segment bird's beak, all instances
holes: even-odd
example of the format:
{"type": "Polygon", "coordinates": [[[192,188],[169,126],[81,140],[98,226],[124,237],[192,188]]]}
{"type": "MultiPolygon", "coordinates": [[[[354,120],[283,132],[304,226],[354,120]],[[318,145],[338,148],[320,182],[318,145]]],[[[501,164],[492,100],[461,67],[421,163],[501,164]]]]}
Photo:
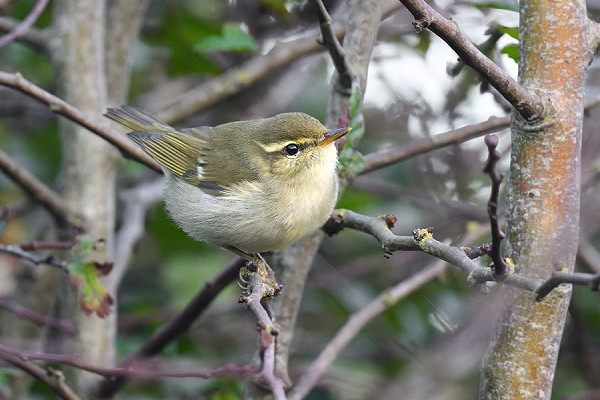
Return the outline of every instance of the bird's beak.
{"type": "Polygon", "coordinates": [[[326,132],[322,141],[318,143],[316,147],[322,147],[334,142],[345,135],[351,131],[351,128],[347,127],[348,128],[341,128],[333,130],[326,132]]]}

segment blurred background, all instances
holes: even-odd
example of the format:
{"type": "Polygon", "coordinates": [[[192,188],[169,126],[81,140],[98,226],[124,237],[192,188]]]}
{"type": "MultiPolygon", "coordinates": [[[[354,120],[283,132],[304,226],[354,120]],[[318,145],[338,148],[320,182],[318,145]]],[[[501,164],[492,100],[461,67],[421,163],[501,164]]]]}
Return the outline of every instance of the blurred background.
{"type": "MultiPolygon", "coordinates": [[[[448,266],[435,281],[429,282],[367,325],[342,353],[308,399],[475,399],[478,391],[478,369],[502,301],[496,289],[485,297],[469,289],[464,273],[448,266]]],[[[290,0],[184,0],[154,1],[150,0],[134,52],[132,76],[126,102],[159,117],[188,92],[255,58],[265,57],[274,46],[289,44],[319,30],[315,13],[309,2],[290,0]]],[[[365,135],[358,149],[363,155],[401,145],[508,113],[507,105],[468,68],[463,68],[452,49],[428,31],[415,34],[411,15],[399,4],[381,24],[370,65],[364,102],[365,135]]],[[[372,216],[391,213],[398,218],[394,233],[408,236],[413,228],[433,226],[438,240],[457,245],[487,222],[486,205],[491,181],[481,171],[488,153],[480,137],[461,144],[444,147],[359,176],[343,194],[337,206],[372,216]]],[[[374,238],[347,229],[332,237],[325,237],[310,274],[299,314],[290,363],[292,379],[297,378],[353,312],[358,311],[381,292],[439,260],[419,253],[399,252],[386,259],[374,238]]],[[[144,235],[137,245],[118,293],[118,358],[123,358],[135,351],[153,332],[179,312],[209,278],[222,269],[232,257],[229,253],[189,239],[168,217],[159,200],[149,209],[144,235]]],[[[320,49],[301,55],[235,94],[173,122],[176,127],[214,125],[235,120],[264,117],[287,111],[304,111],[325,122],[333,69],[328,53],[320,49]]],[[[214,368],[230,363],[251,364],[257,340],[254,317],[236,302],[241,290],[232,284],[192,328],[164,351],[160,359],[165,366],[214,368]]],[[[46,184],[60,192],[62,152],[56,116],[45,106],[11,89],[0,86],[0,148],[46,184]]],[[[579,392],[599,388],[600,310],[597,294],[583,288],[575,288],[558,366],[553,399],[567,399],[579,392]]],[[[519,25],[515,3],[446,0],[435,3],[441,13],[454,19],[464,33],[490,57],[517,77],[515,26],[519,25]]],[[[597,250],[600,226],[598,192],[600,137],[596,131],[600,116],[597,108],[587,110],[583,143],[582,254],[579,271],[592,271],[600,265],[597,250]]],[[[0,173],[0,242],[9,244],[46,239],[53,222],[42,208],[30,202],[20,189],[0,173]]],[[[227,378],[203,379],[168,379],[132,381],[120,394],[126,399],[235,399],[241,397],[243,382],[227,378]]],[[[19,73],[52,93],[56,89],[56,69],[31,36],[0,49],[0,70],[19,73]]],[[[22,299],[30,289],[28,278],[37,269],[0,253],[0,299],[22,299]]],[[[157,180],[159,175],[130,160],[121,163],[117,229],[126,217],[123,196],[142,183],[157,180]]],[[[41,330],[0,308],[0,342],[6,343],[30,330],[41,330]]],[[[32,10],[34,0],[0,1],[0,24],[23,19],[32,10]]],[[[507,129],[500,131],[501,171],[507,171],[510,157],[510,137],[507,129]]],[[[0,399],[7,398],[15,371],[0,367],[0,399]]],[[[600,83],[596,61],[590,67],[587,97],[597,97],[600,83]]],[[[46,387],[32,382],[24,399],[53,398],[46,387]]],[[[324,1],[334,20],[344,20],[345,6],[343,1],[324,1]]],[[[52,8],[46,9],[34,27],[37,33],[52,25],[52,8]]],[[[468,245],[480,245],[490,239],[484,234],[468,245]]],[[[36,340],[51,340],[36,333],[36,340]]],[[[598,12],[590,2],[590,13],[598,12]]]]}

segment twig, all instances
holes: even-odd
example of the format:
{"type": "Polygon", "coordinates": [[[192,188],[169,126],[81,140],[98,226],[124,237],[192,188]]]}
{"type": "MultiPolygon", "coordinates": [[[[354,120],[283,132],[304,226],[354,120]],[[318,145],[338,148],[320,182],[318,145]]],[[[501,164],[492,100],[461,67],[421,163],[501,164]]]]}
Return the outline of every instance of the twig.
{"type": "Polygon", "coordinates": [[[510,124],[510,118],[508,117],[491,117],[486,121],[435,135],[430,137],[421,138],[395,148],[383,150],[365,155],[365,167],[359,174],[364,174],[393,164],[411,157],[453,144],[461,143],[465,141],[507,128],[510,124]]]}
{"type": "Polygon", "coordinates": [[[536,298],[539,302],[554,289],[561,284],[566,283],[590,287],[589,288],[594,291],[598,291],[600,286],[600,273],[593,274],[573,272],[575,273],[555,273],[536,290],[535,289],[536,298]]]}
{"type": "Polygon", "coordinates": [[[323,3],[322,0],[310,0],[311,4],[315,7],[319,21],[322,37],[322,41],[320,44],[324,45],[328,50],[339,77],[339,83],[343,91],[349,95],[354,77],[352,72],[349,68],[346,61],[343,49],[332,28],[332,20],[323,3]]]}
{"type": "Polygon", "coordinates": [[[262,277],[260,273],[256,272],[246,274],[248,278],[249,295],[240,297],[240,303],[246,304],[257,318],[260,334],[260,343],[262,358],[262,366],[259,374],[255,377],[259,383],[267,386],[273,394],[275,400],[286,400],[286,395],[282,381],[275,374],[275,341],[278,334],[278,331],[271,318],[261,303],[261,301],[265,295],[268,289],[266,284],[262,282],[262,277]]]}
{"type": "Polygon", "coordinates": [[[81,227],[83,222],[80,216],[70,210],[60,196],[50,189],[27,170],[19,165],[0,149],[0,170],[4,172],[9,178],[23,189],[33,201],[37,202],[42,205],[59,221],[63,221],[77,228],[81,227]]]}
{"type": "Polygon", "coordinates": [[[399,0],[409,10],[415,19],[413,25],[418,33],[425,28],[429,29],[447,43],[458,55],[463,63],[471,67],[503,95],[528,123],[538,123],[544,118],[544,105],[538,96],[521,86],[502,69],[478,50],[476,46],[461,32],[456,22],[445,18],[436,11],[423,0],[399,0]]]}
{"type": "Polygon", "coordinates": [[[47,5],[49,0],[38,0],[34,7],[24,20],[15,27],[10,33],[0,37],[0,47],[4,47],[11,42],[20,38],[23,34],[27,32],[36,21],[47,5]]]}
{"type": "Polygon", "coordinates": [[[78,400],[80,399],[64,381],[63,374],[51,368],[44,369],[30,362],[24,357],[15,353],[5,346],[0,345],[0,359],[24,371],[36,379],[48,386],[51,390],[55,392],[58,397],[65,400],[78,400]]]}
{"type": "MultiPolygon", "coordinates": [[[[413,229],[413,236],[397,236],[391,232],[384,218],[375,218],[359,214],[349,210],[337,210],[332,216],[326,225],[326,233],[335,233],[344,228],[349,228],[361,231],[369,234],[376,238],[382,246],[385,255],[389,255],[396,251],[421,251],[443,260],[460,269],[468,275],[468,281],[474,289],[483,291],[486,289],[480,284],[495,280],[492,271],[488,268],[484,268],[467,256],[463,248],[448,245],[433,239],[433,228],[413,229]]],[[[516,273],[509,274],[502,284],[518,287],[533,292],[542,284],[537,280],[516,273]]]]}
{"type": "Polygon", "coordinates": [[[55,260],[52,256],[48,256],[44,257],[33,254],[24,250],[20,246],[14,245],[7,245],[0,243],[0,252],[2,252],[13,255],[22,259],[30,262],[36,265],[44,264],[55,267],[60,269],[64,272],[68,273],[68,263],[64,261],[55,260]]]}
{"type": "Polygon", "coordinates": [[[497,280],[503,280],[507,277],[508,266],[502,255],[501,243],[505,237],[505,235],[500,228],[498,220],[497,211],[500,185],[504,176],[496,171],[496,166],[501,157],[500,153],[496,149],[499,141],[497,135],[487,135],[484,140],[488,150],[488,160],[483,170],[483,172],[489,175],[492,181],[491,191],[489,200],[487,206],[490,222],[492,238],[492,247],[489,255],[493,263],[494,274],[497,280]]]}
{"type": "MultiPolygon", "coordinates": [[[[306,370],[289,396],[289,400],[298,400],[302,398],[316,385],[331,363],[339,353],[356,335],[362,328],[388,308],[392,307],[401,300],[442,274],[448,264],[442,260],[438,260],[437,262],[400,283],[384,291],[364,308],[352,315],[325,347],[318,357],[306,370]]],[[[460,242],[466,244],[477,240],[482,236],[487,233],[487,229],[482,228],[472,232],[460,242]]]]}
{"type": "Polygon", "coordinates": [[[0,306],[23,318],[27,319],[41,326],[47,326],[59,330],[63,333],[70,336],[74,336],[76,333],[75,327],[70,322],[56,319],[36,312],[25,307],[24,307],[16,302],[0,297],[0,306]]]}
{"type": "MultiPolygon", "coordinates": [[[[22,33],[18,39],[20,42],[28,44],[34,48],[46,53],[48,52],[47,41],[47,31],[37,29],[34,27],[30,27],[26,32],[22,33]]],[[[3,32],[8,33],[16,29],[22,22],[13,18],[2,16],[0,19],[0,31],[3,32]]]]}
{"type": "MultiPolygon", "coordinates": [[[[245,261],[240,258],[236,258],[227,267],[205,284],[201,291],[187,305],[182,312],[145,343],[140,349],[130,356],[127,359],[123,364],[124,367],[134,364],[141,359],[147,359],[157,354],[176,337],[187,330],[199,315],[206,310],[213,300],[226,286],[237,278],[239,269],[244,265],[245,261]]],[[[97,398],[110,398],[125,384],[126,378],[122,376],[118,377],[109,377],[100,383],[96,391],[97,398]]]]}
{"type": "Polygon", "coordinates": [[[96,122],[84,114],[79,110],[61,99],[42,89],[24,78],[18,73],[12,74],[0,71],[0,85],[11,87],[49,106],[52,112],[59,114],[84,127],[112,144],[119,149],[124,156],[130,158],[148,166],[151,169],[162,174],[160,166],[150,157],[124,135],[119,134],[96,122]]]}

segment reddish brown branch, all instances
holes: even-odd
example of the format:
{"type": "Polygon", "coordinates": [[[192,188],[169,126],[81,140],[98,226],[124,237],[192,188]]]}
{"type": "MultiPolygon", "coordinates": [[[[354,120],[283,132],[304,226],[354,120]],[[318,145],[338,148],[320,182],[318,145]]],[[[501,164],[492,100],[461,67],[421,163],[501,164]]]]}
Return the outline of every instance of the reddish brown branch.
{"type": "Polygon", "coordinates": [[[199,378],[208,379],[217,375],[222,376],[246,376],[256,372],[256,367],[248,365],[228,365],[218,368],[206,371],[199,371],[187,369],[179,369],[167,370],[156,367],[147,360],[140,360],[135,364],[124,367],[111,368],[107,367],[99,367],[85,362],[74,356],[70,355],[43,353],[39,353],[16,350],[0,344],[0,359],[7,359],[18,358],[38,368],[40,368],[29,362],[33,361],[42,361],[66,365],[106,377],[128,377],[143,378],[147,379],[152,378],[199,378]]]}
{"type": "Polygon", "coordinates": [[[69,322],[56,319],[36,312],[24,307],[16,302],[0,297],[0,306],[20,317],[24,318],[42,326],[45,326],[56,329],[69,336],[74,336],[76,333],[75,327],[69,322]]]}
{"type": "Polygon", "coordinates": [[[544,107],[540,97],[521,86],[502,69],[477,49],[475,45],[463,34],[455,21],[447,19],[436,11],[423,0],[399,0],[409,10],[415,19],[413,25],[418,33],[426,27],[447,43],[458,55],[462,61],[473,69],[499,91],[508,102],[517,110],[524,120],[530,123],[540,122],[544,117],[544,107]]]}
{"type": "Polygon", "coordinates": [[[64,400],[78,400],[80,399],[70,387],[65,384],[63,374],[51,368],[44,369],[30,362],[24,354],[13,350],[0,344],[0,359],[22,370],[47,386],[60,398],[64,400]]]}

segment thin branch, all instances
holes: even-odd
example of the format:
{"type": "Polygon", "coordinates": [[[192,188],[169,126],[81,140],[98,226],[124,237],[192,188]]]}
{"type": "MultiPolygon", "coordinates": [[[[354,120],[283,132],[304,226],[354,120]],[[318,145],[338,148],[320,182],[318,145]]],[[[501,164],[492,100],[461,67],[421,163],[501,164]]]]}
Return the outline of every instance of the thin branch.
{"type": "Polygon", "coordinates": [[[75,327],[70,322],[56,319],[36,312],[25,307],[24,307],[16,302],[0,297],[0,306],[18,316],[24,318],[42,326],[46,326],[58,330],[67,335],[74,336],[76,333],[75,327]]]}
{"type": "Polygon", "coordinates": [[[311,4],[315,7],[319,21],[322,37],[322,41],[320,44],[324,45],[328,50],[339,77],[339,83],[343,91],[349,95],[354,77],[352,72],[348,66],[345,58],[344,51],[339,41],[332,28],[332,20],[323,3],[322,0],[310,0],[311,4]]]}
{"type": "MultiPolygon", "coordinates": [[[[22,33],[18,39],[21,42],[27,44],[40,51],[46,53],[48,52],[47,39],[47,31],[37,29],[34,27],[30,27],[26,32],[22,33]]],[[[0,19],[0,32],[8,33],[15,30],[22,22],[13,18],[2,16],[0,19]]]]}
{"type": "Polygon", "coordinates": [[[0,85],[11,87],[49,106],[52,112],[59,114],[84,127],[104,139],[118,148],[125,157],[130,158],[148,166],[151,169],[162,174],[162,170],[158,164],[125,136],[117,133],[98,123],[84,114],[79,110],[57,97],[37,86],[24,78],[18,73],[12,74],[0,71],[0,85]]]}
{"type": "Polygon", "coordinates": [[[0,47],[3,47],[12,42],[20,38],[32,27],[48,4],[49,0],[38,0],[34,7],[24,20],[20,23],[8,34],[0,37],[0,47]]]}
{"type": "MultiPolygon", "coordinates": [[[[389,255],[396,251],[421,251],[447,262],[468,274],[468,281],[474,289],[485,292],[485,286],[481,286],[486,282],[495,280],[491,269],[482,267],[468,256],[464,248],[448,245],[433,239],[433,228],[419,229],[413,229],[413,236],[398,236],[392,233],[386,220],[390,220],[388,216],[377,218],[362,215],[349,210],[338,210],[332,215],[325,228],[327,233],[333,234],[344,228],[350,228],[370,234],[378,240],[381,245],[385,255],[389,255]]],[[[533,292],[542,284],[537,280],[514,273],[509,275],[502,283],[506,285],[518,287],[533,292]]]]}
{"type": "Polygon", "coordinates": [[[62,373],[51,368],[44,369],[28,361],[26,358],[19,354],[4,346],[0,345],[0,359],[24,371],[36,379],[48,386],[51,390],[55,392],[58,397],[64,400],[78,400],[80,399],[64,381],[62,373]]]}
{"type": "MultiPolygon", "coordinates": [[[[394,286],[385,290],[365,307],[351,316],[330,341],[316,359],[306,370],[289,396],[289,400],[300,400],[315,386],[342,349],[354,338],[361,329],[387,309],[392,307],[400,301],[429,282],[440,276],[448,264],[442,260],[438,260],[437,262],[394,286]]],[[[473,231],[462,240],[461,244],[467,244],[475,241],[487,233],[487,229],[482,228],[473,231]]],[[[389,216],[383,219],[389,228],[389,216]]],[[[364,220],[359,226],[364,226],[364,220]]]]}
{"type": "Polygon", "coordinates": [[[490,223],[492,238],[492,248],[489,254],[493,264],[494,274],[497,280],[502,280],[507,276],[508,270],[508,266],[502,255],[501,243],[505,237],[505,235],[500,228],[497,213],[500,185],[504,176],[496,171],[497,162],[501,159],[501,154],[496,150],[499,140],[496,135],[487,135],[485,138],[485,143],[488,149],[488,161],[482,171],[490,176],[492,183],[490,196],[487,207],[490,223]]]}
{"type": "Polygon", "coordinates": [[[383,150],[365,155],[365,167],[359,174],[364,174],[393,164],[411,157],[453,144],[457,144],[478,137],[507,128],[510,124],[510,117],[492,117],[486,121],[474,124],[428,137],[421,138],[395,148],[383,150]]]}
{"type": "Polygon", "coordinates": [[[70,210],[60,196],[50,189],[27,170],[14,161],[4,152],[0,149],[0,170],[4,172],[10,179],[23,189],[32,200],[40,204],[44,207],[59,221],[63,221],[75,227],[83,227],[82,217],[78,215],[70,210]]]}
{"type": "MultiPolygon", "coordinates": [[[[181,313],[166,325],[123,363],[124,367],[135,364],[142,359],[147,359],[157,354],[178,336],[187,330],[199,315],[206,310],[213,300],[223,289],[237,278],[239,274],[239,269],[244,265],[245,261],[240,258],[235,258],[228,266],[206,283],[202,289],[188,304],[181,313]]],[[[122,376],[117,377],[109,377],[100,383],[96,392],[98,398],[111,398],[126,382],[126,378],[122,376]]]]}
{"type": "Polygon", "coordinates": [[[417,32],[425,28],[429,29],[447,43],[458,55],[463,63],[471,67],[503,95],[528,123],[539,123],[545,116],[544,105],[538,96],[517,83],[510,75],[478,50],[476,46],[463,34],[455,21],[447,19],[436,11],[423,0],[399,0],[409,10],[415,19],[413,23],[417,32]]]}
{"type": "Polygon", "coordinates": [[[208,371],[198,371],[190,369],[179,369],[167,370],[155,367],[147,360],[139,360],[137,364],[124,367],[111,368],[107,367],[99,367],[85,362],[74,356],[70,355],[43,353],[39,353],[16,350],[0,344],[0,359],[15,357],[23,360],[27,362],[34,361],[42,361],[66,365],[102,376],[107,377],[117,377],[142,378],[146,379],[155,378],[198,378],[207,379],[217,376],[227,376],[238,375],[247,376],[256,372],[256,367],[249,365],[237,366],[239,365],[228,365],[208,371]]]}
{"type": "Polygon", "coordinates": [[[260,339],[260,348],[262,356],[262,366],[259,373],[255,378],[260,384],[265,385],[271,390],[275,400],[286,400],[286,396],[282,380],[275,375],[275,341],[278,334],[278,331],[271,318],[261,303],[266,294],[269,289],[263,281],[261,273],[255,271],[245,275],[249,278],[248,285],[250,289],[249,294],[244,296],[240,297],[240,303],[246,304],[258,320],[260,339]]]}
{"type": "MultiPolygon", "coordinates": [[[[415,140],[403,145],[393,148],[371,153],[364,156],[365,165],[364,169],[360,172],[361,175],[399,162],[412,157],[447,146],[461,143],[478,137],[505,129],[510,126],[510,116],[498,117],[492,116],[486,121],[469,125],[432,136],[415,140]]],[[[587,110],[596,106],[600,103],[600,95],[585,100],[585,109],[587,110]]]]}
{"type": "Polygon", "coordinates": [[[22,259],[30,262],[35,265],[39,265],[44,264],[55,267],[60,269],[64,272],[68,273],[68,263],[64,261],[55,260],[52,256],[39,256],[31,253],[24,250],[19,246],[15,245],[7,245],[0,243],[0,252],[7,253],[22,259]]]}
{"type": "Polygon", "coordinates": [[[555,273],[535,291],[537,301],[540,301],[554,289],[561,284],[565,283],[586,286],[594,291],[598,291],[600,286],[600,273],[593,274],[573,272],[574,273],[555,273]]]}

